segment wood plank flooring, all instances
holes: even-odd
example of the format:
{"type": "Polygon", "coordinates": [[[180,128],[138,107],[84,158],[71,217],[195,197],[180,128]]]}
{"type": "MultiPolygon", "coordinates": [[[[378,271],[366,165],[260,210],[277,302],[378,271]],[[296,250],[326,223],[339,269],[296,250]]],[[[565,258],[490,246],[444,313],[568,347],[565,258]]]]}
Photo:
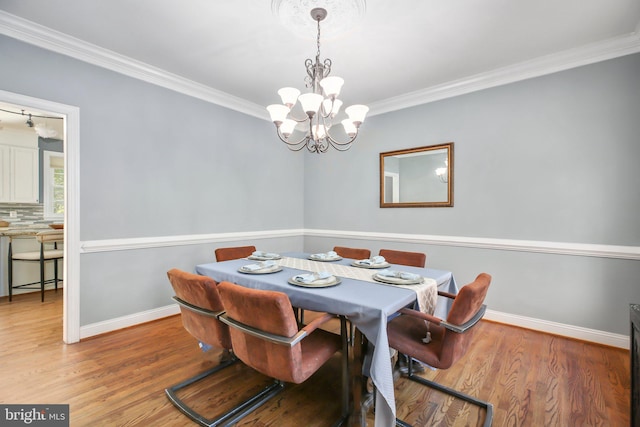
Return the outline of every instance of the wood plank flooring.
{"type": "MultiPolygon", "coordinates": [[[[167,400],[164,388],[217,364],[218,351],[200,352],[196,342],[182,327],[179,315],[66,345],[62,341],[62,292],[47,292],[44,303],[39,302],[39,293],[15,296],[13,303],[0,298],[0,403],[70,403],[71,426],[195,426],[167,400]]],[[[628,351],[563,338],[505,325],[482,321],[470,351],[457,365],[446,371],[426,371],[424,376],[494,403],[494,426],[627,426],[630,421],[630,362],[628,351]]],[[[338,355],[304,384],[288,388],[238,425],[244,426],[330,426],[339,414],[340,363],[338,355]]],[[[396,384],[398,417],[416,426],[481,426],[485,412],[402,378],[396,384]]],[[[269,379],[237,363],[218,375],[193,386],[180,395],[209,416],[232,405],[235,401],[269,383],[269,379]]],[[[368,425],[373,427],[373,414],[368,414],[368,425]]]]}

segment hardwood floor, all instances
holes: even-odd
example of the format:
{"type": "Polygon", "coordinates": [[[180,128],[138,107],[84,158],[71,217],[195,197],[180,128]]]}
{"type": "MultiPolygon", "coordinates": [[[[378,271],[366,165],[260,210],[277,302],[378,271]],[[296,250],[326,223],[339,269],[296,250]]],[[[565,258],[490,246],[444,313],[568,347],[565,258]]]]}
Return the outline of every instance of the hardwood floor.
{"type": "MultiPolygon", "coordinates": [[[[183,329],[179,316],[172,317],[92,338],[73,345],[62,343],[62,292],[47,292],[44,304],[40,302],[38,293],[16,296],[12,303],[0,298],[0,379],[0,403],[20,403],[25,404],[58,403],[70,404],[71,426],[135,426],[142,425],[183,426],[194,425],[167,400],[164,389],[217,363],[218,351],[200,352],[195,340],[183,329]]],[[[630,364],[629,351],[571,340],[505,325],[482,321],[469,353],[455,366],[446,371],[428,371],[423,375],[494,403],[494,426],[627,426],[630,421],[630,364]]],[[[238,424],[242,426],[329,426],[339,417],[339,354],[307,382],[298,386],[288,385],[285,391],[238,424]]],[[[480,426],[485,418],[482,411],[402,378],[396,384],[398,417],[416,426],[480,426]]],[[[191,387],[182,396],[209,416],[225,409],[246,394],[266,385],[270,380],[239,363],[219,374],[191,387]]],[[[373,414],[367,417],[369,427],[373,425],[373,414]]]]}

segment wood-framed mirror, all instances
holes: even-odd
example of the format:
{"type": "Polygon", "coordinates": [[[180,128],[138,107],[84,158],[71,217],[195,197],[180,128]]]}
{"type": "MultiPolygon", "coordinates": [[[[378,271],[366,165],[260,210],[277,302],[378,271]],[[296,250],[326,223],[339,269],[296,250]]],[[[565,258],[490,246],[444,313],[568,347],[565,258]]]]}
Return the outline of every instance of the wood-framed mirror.
{"type": "Polygon", "coordinates": [[[380,153],[380,207],[453,207],[453,192],[454,142],[442,144],[380,153]]]}

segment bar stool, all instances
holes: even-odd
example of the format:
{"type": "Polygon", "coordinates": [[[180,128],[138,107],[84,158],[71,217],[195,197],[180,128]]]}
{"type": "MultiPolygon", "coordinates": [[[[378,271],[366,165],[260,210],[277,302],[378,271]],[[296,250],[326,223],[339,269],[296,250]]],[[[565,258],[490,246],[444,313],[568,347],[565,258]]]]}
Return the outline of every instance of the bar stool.
{"type": "Polygon", "coordinates": [[[64,243],[64,230],[39,231],[35,236],[40,245],[40,251],[34,251],[13,253],[12,241],[18,236],[9,238],[8,261],[9,301],[12,301],[13,289],[40,289],[41,293],[41,301],[44,302],[44,295],[45,285],[49,283],[55,283],[56,292],[58,288],[58,260],[63,259],[64,255],[63,249],[58,249],[58,243],[64,243]],[[18,285],[13,285],[13,262],[38,262],[40,267],[40,281],[34,282],[18,285]],[[53,260],[54,268],[54,278],[45,280],[45,262],[53,260]],[[39,288],[33,286],[39,284],[39,288]],[[47,248],[47,245],[52,245],[47,248]]]}

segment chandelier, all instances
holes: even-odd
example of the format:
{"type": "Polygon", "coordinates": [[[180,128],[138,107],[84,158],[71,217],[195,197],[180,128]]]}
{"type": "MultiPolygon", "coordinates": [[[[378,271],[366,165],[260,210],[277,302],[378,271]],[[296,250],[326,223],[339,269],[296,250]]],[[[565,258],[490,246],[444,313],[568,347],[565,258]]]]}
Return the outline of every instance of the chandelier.
{"type": "Polygon", "coordinates": [[[311,18],[317,22],[317,50],[315,62],[310,59],[306,59],[305,64],[307,75],[305,79],[306,87],[310,89],[309,93],[302,94],[298,89],[290,87],[281,88],[278,92],[283,104],[272,104],[267,107],[270,116],[277,129],[277,135],[287,146],[291,151],[299,151],[306,147],[309,152],[322,153],[326,152],[330,146],[340,151],[347,151],[358,134],[359,129],[369,109],[366,105],[352,105],[344,110],[348,118],[341,121],[346,135],[346,140],[341,140],[332,135],[334,118],[338,115],[343,102],[337,98],[345,80],[336,76],[329,76],[332,63],[330,59],[320,60],[320,22],[326,18],[328,12],[323,8],[313,8],[311,12],[311,18]],[[291,112],[298,100],[303,114],[297,117],[291,112]],[[297,128],[303,128],[303,135],[299,138],[290,138],[297,128]]]}

